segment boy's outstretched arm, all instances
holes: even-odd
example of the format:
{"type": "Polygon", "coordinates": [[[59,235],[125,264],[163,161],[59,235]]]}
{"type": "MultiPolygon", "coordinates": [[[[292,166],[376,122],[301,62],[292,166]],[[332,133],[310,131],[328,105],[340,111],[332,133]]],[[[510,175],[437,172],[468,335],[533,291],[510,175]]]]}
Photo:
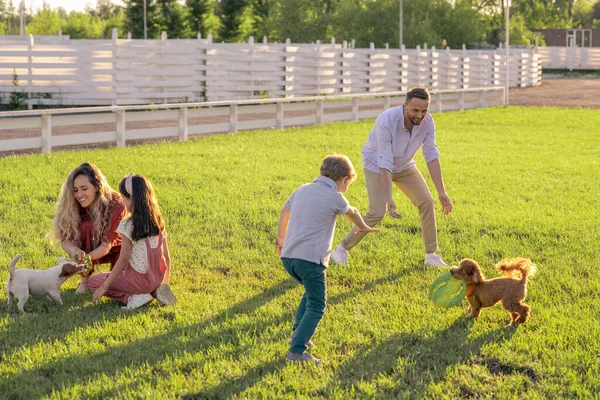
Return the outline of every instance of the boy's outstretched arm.
{"type": "Polygon", "coordinates": [[[354,233],[357,234],[361,232],[378,232],[381,230],[377,228],[372,228],[366,225],[361,215],[358,210],[354,207],[350,206],[349,210],[344,214],[351,222],[353,222],[357,229],[356,229],[354,233]]]}
{"type": "Polygon", "coordinates": [[[280,254],[285,241],[288,226],[290,218],[290,211],[285,208],[283,208],[280,213],[280,216],[278,226],[278,232],[277,237],[275,243],[275,251],[280,254]]]}

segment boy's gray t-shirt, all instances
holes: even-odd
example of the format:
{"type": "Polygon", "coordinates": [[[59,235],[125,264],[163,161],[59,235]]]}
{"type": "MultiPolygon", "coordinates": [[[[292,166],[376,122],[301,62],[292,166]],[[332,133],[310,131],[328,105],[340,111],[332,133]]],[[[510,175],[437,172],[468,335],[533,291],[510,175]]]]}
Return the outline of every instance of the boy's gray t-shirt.
{"type": "Polygon", "coordinates": [[[333,241],[334,231],[337,215],[345,214],[349,209],[349,204],[345,197],[338,191],[335,181],[325,176],[319,176],[311,183],[300,186],[289,198],[283,206],[291,213],[286,237],[281,254],[281,258],[292,258],[305,260],[328,267],[330,252],[333,241]]]}

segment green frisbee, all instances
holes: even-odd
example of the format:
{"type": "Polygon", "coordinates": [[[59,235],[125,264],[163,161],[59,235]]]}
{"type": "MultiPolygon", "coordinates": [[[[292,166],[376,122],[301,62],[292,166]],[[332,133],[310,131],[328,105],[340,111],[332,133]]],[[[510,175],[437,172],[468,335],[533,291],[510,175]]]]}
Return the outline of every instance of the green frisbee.
{"type": "Polygon", "coordinates": [[[430,288],[429,293],[429,298],[433,301],[436,306],[447,308],[454,306],[460,302],[465,296],[467,288],[465,281],[454,278],[449,271],[435,279],[430,288]]]}

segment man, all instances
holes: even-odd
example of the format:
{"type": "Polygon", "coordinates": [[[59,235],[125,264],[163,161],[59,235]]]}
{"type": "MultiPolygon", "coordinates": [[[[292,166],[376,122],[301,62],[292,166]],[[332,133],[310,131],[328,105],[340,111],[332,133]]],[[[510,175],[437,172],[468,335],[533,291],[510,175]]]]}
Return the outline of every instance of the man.
{"type": "MultiPolygon", "coordinates": [[[[449,214],[452,210],[452,203],[445,191],[439,158],[440,154],[435,143],[435,125],[431,116],[428,112],[430,97],[428,90],[423,87],[416,87],[408,90],[404,105],[384,111],[379,115],[362,151],[364,171],[369,201],[369,210],[363,218],[366,225],[373,227],[383,219],[387,211],[394,219],[402,217],[396,212],[396,206],[392,197],[392,182],[404,193],[419,210],[421,230],[426,252],[425,265],[437,267],[447,265],[436,252],[438,250],[436,222],[433,197],[413,158],[419,148],[421,148],[431,177],[437,190],[444,214],[449,214]]],[[[362,232],[356,233],[356,225],[332,252],[333,261],[344,265],[348,264],[348,251],[360,242],[366,233],[362,232]]]]}

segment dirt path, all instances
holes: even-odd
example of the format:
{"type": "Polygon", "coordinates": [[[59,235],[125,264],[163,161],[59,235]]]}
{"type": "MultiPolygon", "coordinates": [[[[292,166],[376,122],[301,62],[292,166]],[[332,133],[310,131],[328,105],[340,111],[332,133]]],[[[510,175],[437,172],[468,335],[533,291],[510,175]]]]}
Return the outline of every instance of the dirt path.
{"type": "Polygon", "coordinates": [[[552,80],[543,80],[541,85],[536,87],[510,89],[509,94],[509,105],[534,106],[573,107],[600,108],[600,79],[554,79],[552,80]]]}

